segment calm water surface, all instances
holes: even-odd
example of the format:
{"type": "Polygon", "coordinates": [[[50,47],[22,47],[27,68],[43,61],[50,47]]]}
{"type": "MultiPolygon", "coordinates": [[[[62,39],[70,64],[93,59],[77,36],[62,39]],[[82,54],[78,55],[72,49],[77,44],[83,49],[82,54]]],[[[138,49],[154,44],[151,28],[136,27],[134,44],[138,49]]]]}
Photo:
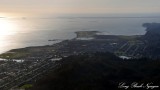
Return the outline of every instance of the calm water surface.
{"type": "Polygon", "coordinates": [[[67,39],[71,39],[77,36],[73,33],[76,31],[99,31],[107,33],[113,35],[141,35],[145,34],[145,28],[142,27],[142,24],[148,22],[160,22],[160,18],[109,18],[105,17],[103,18],[97,17],[93,18],[89,17],[69,18],[64,17],[62,18],[28,18],[24,19],[18,18],[0,18],[0,53],[6,52],[7,51],[11,49],[20,48],[31,46],[39,46],[51,44],[56,43],[47,41],[53,39],[58,39],[62,40],[67,39]]]}

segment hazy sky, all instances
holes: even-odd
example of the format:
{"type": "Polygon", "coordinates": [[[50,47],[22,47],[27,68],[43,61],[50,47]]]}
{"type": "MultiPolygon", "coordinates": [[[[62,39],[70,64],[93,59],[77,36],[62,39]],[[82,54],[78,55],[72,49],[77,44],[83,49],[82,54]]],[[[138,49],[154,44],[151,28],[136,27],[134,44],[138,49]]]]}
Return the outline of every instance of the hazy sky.
{"type": "Polygon", "coordinates": [[[19,14],[33,14],[33,15],[37,13],[38,14],[45,14],[64,13],[160,13],[160,0],[0,0],[0,13],[2,14],[6,13],[19,14]]]}

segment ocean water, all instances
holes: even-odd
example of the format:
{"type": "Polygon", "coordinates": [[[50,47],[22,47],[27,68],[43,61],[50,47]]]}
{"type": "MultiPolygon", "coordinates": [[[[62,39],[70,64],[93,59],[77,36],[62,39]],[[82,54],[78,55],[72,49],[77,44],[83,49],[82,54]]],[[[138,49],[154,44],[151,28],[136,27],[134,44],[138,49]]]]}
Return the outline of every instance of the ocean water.
{"type": "Polygon", "coordinates": [[[17,48],[21,48],[31,46],[37,46],[48,45],[56,43],[58,41],[47,41],[50,40],[57,39],[62,40],[71,39],[77,36],[73,33],[76,31],[98,31],[109,34],[110,35],[142,35],[146,33],[145,28],[141,26],[144,23],[150,23],[155,22],[160,23],[160,18],[154,18],[132,17],[55,17],[53,18],[0,18],[0,53],[6,52],[6,51],[17,48]]]}

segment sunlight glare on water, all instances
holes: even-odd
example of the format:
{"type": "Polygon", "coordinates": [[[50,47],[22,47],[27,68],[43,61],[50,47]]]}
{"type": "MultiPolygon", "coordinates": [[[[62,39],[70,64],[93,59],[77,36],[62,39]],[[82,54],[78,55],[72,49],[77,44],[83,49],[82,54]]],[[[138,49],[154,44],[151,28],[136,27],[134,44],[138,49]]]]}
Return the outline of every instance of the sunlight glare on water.
{"type": "Polygon", "coordinates": [[[9,19],[0,19],[0,36],[9,35],[13,35],[14,34],[16,29],[16,25],[8,20],[9,19]]]}
{"type": "Polygon", "coordinates": [[[50,40],[65,40],[75,38],[76,36],[74,32],[79,31],[97,31],[109,33],[111,35],[143,35],[146,33],[145,28],[141,26],[143,23],[154,22],[160,22],[160,18],[110,18],[106,17],[102,18],[100,17],[90,18],[92,17],[84,18],[86,17],[78,18],[61,18],[57,17],[49,18],[28,18],[30,17],[22,18],[21,17],[15,18],[1,18],[0,16],[0,54],[4,52],[8,51],[12,49],[21,48],[32,46],[36,46],[51,45],[57,42],[58,41],[52,42],[47,41],[50,40]]]}
{"type": "Polygon", "coordinates": [[[7,50],[6,45],[7,47],[10,43],[9,44],[9,40],[7,40],[8,36],[16,34],[17,26],[17,25],[8,19],[6,18],[0,18],[0,53],[3,52],[7,50]]]}

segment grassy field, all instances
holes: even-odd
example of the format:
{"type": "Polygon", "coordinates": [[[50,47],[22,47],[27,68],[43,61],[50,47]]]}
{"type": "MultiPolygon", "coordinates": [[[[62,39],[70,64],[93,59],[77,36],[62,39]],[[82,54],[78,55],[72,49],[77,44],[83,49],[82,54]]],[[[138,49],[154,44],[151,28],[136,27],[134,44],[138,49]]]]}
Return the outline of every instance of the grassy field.
{"type": "Polygon", "coordinates": [[[51,46],[37,46],[35,47],[28,47],[24,48],[14,49],[2,54],[0,54],[0,58],[9,59],[20,59],[25,58],[31,56],[35,56],[41,53],[52,51],[55,49],[51,46]]]}

